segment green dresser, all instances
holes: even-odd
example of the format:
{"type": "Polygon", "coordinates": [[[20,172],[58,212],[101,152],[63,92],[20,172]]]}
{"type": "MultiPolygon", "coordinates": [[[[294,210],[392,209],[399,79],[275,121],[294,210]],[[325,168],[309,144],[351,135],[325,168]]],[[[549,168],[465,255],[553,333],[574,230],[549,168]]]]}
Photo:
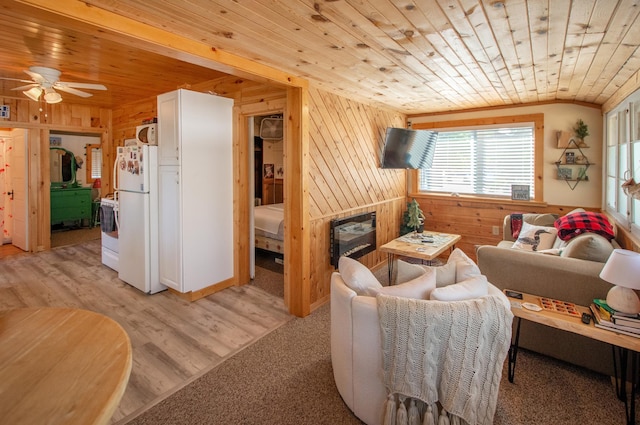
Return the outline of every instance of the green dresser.
{"type": "Polygon", "coordinates": [[[53,225],[68,221],[76,221],[86,219],[91,223],[92,206],[91,193],[91,188],[79,187],[80,188],[51,189],[50,201],[51,209],[51,224],[53,225]]]}

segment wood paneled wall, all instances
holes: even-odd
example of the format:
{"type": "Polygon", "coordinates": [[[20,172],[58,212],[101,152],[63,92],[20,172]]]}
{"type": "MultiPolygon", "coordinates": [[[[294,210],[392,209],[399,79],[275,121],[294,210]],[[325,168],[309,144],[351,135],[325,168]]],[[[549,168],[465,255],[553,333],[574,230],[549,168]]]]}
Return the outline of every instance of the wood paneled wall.
{"type": "Polygon", "coordinates": [[[13,128],[24,128],[29,130],[28,142],[29,164],[29,215],[28,220],[29,236],[29,243],[31,251],[38,251],[50,249],[50,204],[49,143],[49,130],[58,130],[81,133],[92,133],[101,135],[101,145],[106,146],[110,144],[111,128],[111,110],[107,109],[75,104],[66,101],[56,104],[37,103],[28,99],[12,98],[0,98],[1,104],[10,106],[10,118],[0,119],[0,127],[13,128]]]}
{"type": "Polygon", "coordinates": [[[506,200],[495,201],[469,198],[433,195],[418,195],[414,197],[418,202],[426,217],[425,228],[432,231],[458,234],[462,235],[462,240],[455,246],[461,249],[474,260],[476,259],[475,251],[476,245],[495,245],[502,240],[502,232],[503,220],[506,215],[512,213],[554,213],[562,216],[579,206],[568,206],[550,205],[542,203],[522,203],[506,200]],[[493,235],[493,226],[498,226],[500,235],[493,235]]]}
{"type": "MultiPolygon", "coordinates": [[[[309,201],[311,236],[311,300],[312,308],[326,301],[329,295],[331,273],[335,270],[330,263],[329,248],[330,220],[364,212],[376,211],[377,216],[377,246],[381,245],[398,236],[402,213],[406,206],[406,170],[383,170],[379,166],[386,127],[405,127],[405,117],[397,112],[369,106],[311,87],[310,94],[309,201]]],[[[375,251],[359,259],[364,264],[371,268],[387,258],[380,253],[375,251]]]]}

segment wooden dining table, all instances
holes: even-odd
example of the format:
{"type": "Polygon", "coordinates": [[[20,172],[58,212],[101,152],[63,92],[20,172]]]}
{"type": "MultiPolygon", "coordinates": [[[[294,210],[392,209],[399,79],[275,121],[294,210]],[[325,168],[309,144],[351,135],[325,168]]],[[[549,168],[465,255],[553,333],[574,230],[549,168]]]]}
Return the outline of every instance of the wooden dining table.
{"type": "Polygon", "coordinates": [[[3,424],[105,424],[109,422],[124,393],[132,367],[132,351],[129,337],[122,327],[109,317],[90,311],[71,308],[26,308],[0,312],[0,417],[3,424]]]}

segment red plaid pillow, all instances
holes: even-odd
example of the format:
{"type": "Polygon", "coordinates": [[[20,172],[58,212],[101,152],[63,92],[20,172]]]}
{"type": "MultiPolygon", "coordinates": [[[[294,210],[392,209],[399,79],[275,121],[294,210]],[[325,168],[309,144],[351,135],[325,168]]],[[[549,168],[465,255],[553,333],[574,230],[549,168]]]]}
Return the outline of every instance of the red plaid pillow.
{"type": "Polygon", "coordinates": [[[580,234],[588,232],[597,233],[611,241],[615,237],[614,230],[612,226],[605,215],[600,213],[584,211],[586,212],[577,212],[566,215],[559,218],[555,221],[554,225],[558,230],[558,236],[562,241],[567,241],[580,234]]]}

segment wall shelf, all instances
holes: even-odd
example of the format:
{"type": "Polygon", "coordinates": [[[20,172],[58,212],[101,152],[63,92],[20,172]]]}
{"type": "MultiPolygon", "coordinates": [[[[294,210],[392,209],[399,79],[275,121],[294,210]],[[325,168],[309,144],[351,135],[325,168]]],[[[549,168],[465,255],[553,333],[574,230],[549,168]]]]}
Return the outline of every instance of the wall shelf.
{"type": "MultiPolygon", "coordinates": [[[[592,164],[582,150],[588,148],[588,146],[582,146],[572,138],[563,150],[558,160],[554,163],[557,168],[557,179],[565,181],[572,191],[581,181],[589,181],[587,174],[587,170],[592,164]]],[[[558,132],[556,137],[560,138],[561,132],[558,132]]]]}

